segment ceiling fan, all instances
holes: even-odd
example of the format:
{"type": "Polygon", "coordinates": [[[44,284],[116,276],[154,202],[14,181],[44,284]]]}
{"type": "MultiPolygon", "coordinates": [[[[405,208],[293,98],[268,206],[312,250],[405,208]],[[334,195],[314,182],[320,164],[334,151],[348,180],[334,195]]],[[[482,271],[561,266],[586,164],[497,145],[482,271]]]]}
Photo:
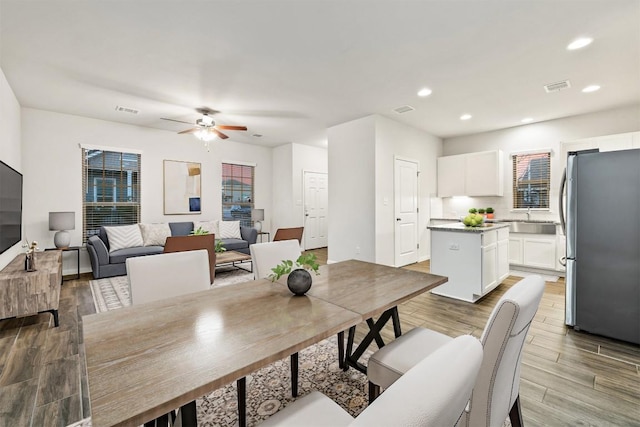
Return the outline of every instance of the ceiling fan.
{"type": "MultiPolygon", "coordinates": [[[[221,130],[230,130],[247,131],[247,126],[225,125],[216,124],[216,123],[211,116],[212,115],[220,112],[218,111],[207,108],[199,108],[195,110],[203,116],[195,121],[195,127],[178,132],[178,134],[187,134],[191,133],[203,141],[208,142],[218,137],[222,139],[227,139],[228,135],[224,134],[221,130]]],[[[184,121],[167,118],[160,118],[164,120],[182,123],[194,125],[193,123],[184,121]]]]}

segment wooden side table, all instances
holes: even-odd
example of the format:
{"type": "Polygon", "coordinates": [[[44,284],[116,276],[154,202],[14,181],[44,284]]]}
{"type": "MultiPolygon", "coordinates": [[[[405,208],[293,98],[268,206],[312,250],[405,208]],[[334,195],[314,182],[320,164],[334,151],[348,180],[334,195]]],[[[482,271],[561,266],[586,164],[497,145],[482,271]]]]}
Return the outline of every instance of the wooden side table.
{"type": "Polygon", "coordinates": [[[59,326],[58,315],[59,300],[62,274],[62,251],[51,251],[49,252],[36,252],[35,257],[36,271],[29,272],[25,271],[25,254],[20,254],[4,268],[0,272],[0,315],[0,319],[16,317],[23,317],[45,312],[52,312],[55,327],[59,326]]]}
{"type": "MultiPolygon", "coordinates": [[[[79,279],[80,277],[80,252],[81,246],[69,246],[71,247],[63,248],[46,248],[45,251],[49,251],[58,250],[62,252],[72,251],[76,251],[77,271],[77,273],[75,279],[79,279]]],[[[64,277],[63,275],[62,281],[65,281],[64,277]]],[[[66,279],[69,280],[73,280],[71,279],[66,279]]]]}

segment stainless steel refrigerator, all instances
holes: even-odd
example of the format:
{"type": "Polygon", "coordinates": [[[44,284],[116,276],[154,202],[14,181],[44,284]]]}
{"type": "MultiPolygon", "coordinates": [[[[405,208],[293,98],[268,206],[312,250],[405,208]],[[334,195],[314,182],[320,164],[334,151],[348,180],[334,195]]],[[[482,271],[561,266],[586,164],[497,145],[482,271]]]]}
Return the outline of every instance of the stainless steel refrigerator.
{"type": "Polygon", "coordinates": [[[640,149],[604,152],[593,150],[570,152],[567,159],[567,165],[560,192],[560,217],[566,236],[566,314],[565,323],[575,329],[630,342],[640,344],[640,149]],[[566,189],[566,219],[564,213],[562,200],[565,185],[566,189]]]}

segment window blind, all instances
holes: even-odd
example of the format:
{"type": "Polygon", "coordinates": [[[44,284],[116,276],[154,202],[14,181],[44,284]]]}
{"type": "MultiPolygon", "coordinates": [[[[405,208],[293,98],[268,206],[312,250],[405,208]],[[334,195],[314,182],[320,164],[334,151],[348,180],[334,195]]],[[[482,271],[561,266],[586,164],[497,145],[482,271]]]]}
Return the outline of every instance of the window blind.
{"type": "Polygon", "coordinates": [[[87,240],[90,236],[98,234],[99,226],[134,224],[140,222],[140,174],[141,154],[133,153],[82,148],[83,216],[83,242],[87,240]]]}
{"type": "Polygon", "coordinates": [[[254,206],[254,166],[228,163],[222,163],[222,219],[229,221],[233,220],[238,221],[244,226],[254,226],[251,217],[251,211],[254,206]]]}
{"type": "Polygon", "coordinates": [[[549,208],[550,178],[550,152],[542,153],[520,154],[514,154],[512,159],[513,169],[513,208],[517,209],[536,208],[549,208]]]}

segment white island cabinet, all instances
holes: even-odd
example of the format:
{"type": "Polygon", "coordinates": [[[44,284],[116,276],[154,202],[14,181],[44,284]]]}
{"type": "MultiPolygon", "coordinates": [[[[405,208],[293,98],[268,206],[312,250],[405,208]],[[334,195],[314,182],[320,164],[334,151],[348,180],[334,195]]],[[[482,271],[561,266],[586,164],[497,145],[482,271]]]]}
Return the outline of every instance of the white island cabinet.
{"type": "Polygon", "coordinates": [[[448,277],[448,282],[434,289],[432,293],[471,302],[475,302],[499,285],[509,274],[509,225],[500,223],[484,224],[480,227],[466,227],[461,223],[454,223],[428,227],[431,231],[431,260],[430,267],[431,273],[448,277]]]}

